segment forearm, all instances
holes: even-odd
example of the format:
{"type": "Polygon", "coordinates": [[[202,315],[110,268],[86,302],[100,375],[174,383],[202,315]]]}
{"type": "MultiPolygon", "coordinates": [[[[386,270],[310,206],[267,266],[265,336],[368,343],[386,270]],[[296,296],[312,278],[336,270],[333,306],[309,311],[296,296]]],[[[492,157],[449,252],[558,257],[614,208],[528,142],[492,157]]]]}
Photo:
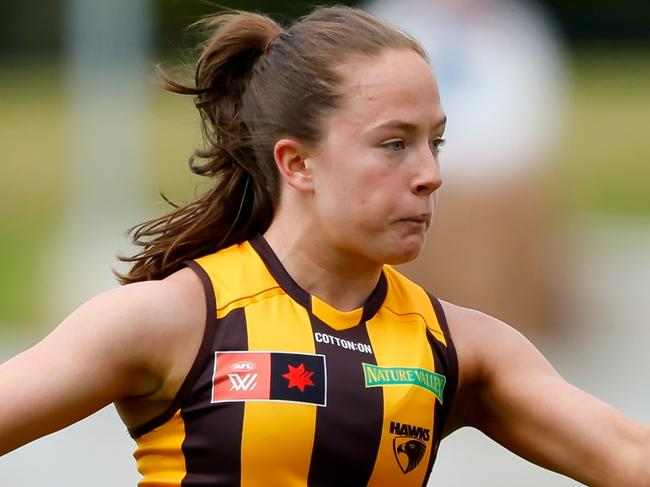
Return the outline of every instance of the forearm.
{"type": "Polygon", "coordinates": [[[482,414],[478,422],[479,428],[512,451],[534,463],[567,476],[592,487],[650,487],[650,428],[628,418],[604,402],[565,382],[556,374],[544,374],[535,378],[536,388],[526,388],[523,381],[518,385],[515,376],[507,383],[513,386],[500,391],[498,395],[504,402],[491,395],[482,397],[482,414]],[[541,390],[549,392],[541,395],[537,393],[541,390]]]}
{"type": "Polygon", "coordinates": [[[612,485],[624,487],[645,487],[650,486],[650,427],[630,420],[630,425],[626,432],[622,435],[623,439],[623,444],[616,449],[613,453],[616,459],[614,462],[616,467],[612,469],[611,476],[604,485],[612,485]]]}
{"type": "MultiPolygon", "coordinates": [[[[582,484],[592,487],[619,486],[608,481],[612,473],[611,459],[606,459],[606,452],[603,446],[608,444],[608,434],[592,423],[558,419],[557,410],[579,410],[579,403],[569,399],[566,394],[558,397],[551,395],[537,395],[533,389],[526,390],[522,387],[515,387],[519,394],[498,407],[494,407],[497,402],[492,402],[492,407],[485,407],[487,402],[484,396],[480,402],[485,406],[480,408],[482,414],[476,418],[475,426],[503,446],[519,456],[537,465],[574,479],[582,484]]],[[[552,389],[553,379],[549,383],[539,380],[536,384],[542,389],[552,389]]],[[[616,468],[618,477],[624,468],[616,468]]]]}
{"type": "MultiPolygon", "coordinates": [[[[102,403],[92,404],[78,392],[83,383],[78,377],[70,381],[70,387],[60,380],[60,376],[65,374],[54,360],[48,361],[38,357],[37,346],[18,355],[0,366],[0,456],[20,447],[36,439],[54,432],[82,418],[103,406],[102,403]]],[[[71,363],[70,368],[81,370],[82,368],[71,363]]]]}
{"type": "Polygon", "coordinates": [[[447,305],[447,311],[461,363],[461,381],[450,423],[449,431],[462,426],[474,426],[516,454],[543,467],[570,477],[590,487],[650,487],[650,427],[631,420],[609,405],[563,380],[548,362],[525,337],[506,325],[482,314],[447,305]],[[485,346],[486,342],[499,346],[485,346]]]}

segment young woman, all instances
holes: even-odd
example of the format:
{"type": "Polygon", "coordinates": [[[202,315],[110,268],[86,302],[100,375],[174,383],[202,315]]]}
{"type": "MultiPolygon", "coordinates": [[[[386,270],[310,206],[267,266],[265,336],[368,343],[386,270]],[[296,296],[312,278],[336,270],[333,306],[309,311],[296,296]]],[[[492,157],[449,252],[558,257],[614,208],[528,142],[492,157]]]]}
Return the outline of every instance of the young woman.
{"type": "Polygon", "coordinates": [[[203,121],[206,148],[197,151],[192,169],[215,180],[214,188],[195,201],[136,229],[135,239],[143,248],[119,288],[97,296],[74,312],[43,341],[0,367],[0,455],[66,426],[113,402],[138,445],[136,456],[143,486],[230,486],[425,485],[441,439],[462,426],[474,426],[525,458],[593,486],[650,486],[650,428],[631,421],[603,403],[566,383],[523,336],[492,317],[440,301],[389,267],[415,259],[423,244],[441,181],[438,160],[446,120],[432,71],[420,46],[403,33],[356,9],[320,8],[285,31],[268,17],[245,13],[219,15],[205,22],[213,31],[197,64],[195,87],[184,87],[162,75],[170,91],[193,95],[203,121]]]}

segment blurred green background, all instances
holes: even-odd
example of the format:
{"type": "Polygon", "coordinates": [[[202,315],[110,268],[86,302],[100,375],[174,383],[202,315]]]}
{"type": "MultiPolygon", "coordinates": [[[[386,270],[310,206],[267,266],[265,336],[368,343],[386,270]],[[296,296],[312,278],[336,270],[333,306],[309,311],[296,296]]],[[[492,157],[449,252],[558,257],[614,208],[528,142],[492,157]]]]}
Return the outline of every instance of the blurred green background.
{"type": "MultiPolygon", "coordinates": [[[[29,1],[4,2],[0,8],[0,174],[0,327],[22,328],[45,319],[40,303],[47,290],[42,286],[42,256],[63,216],[68,190],[68,181],[64,50],[66,25],[64,2],[29,1]]],[[[545,1],[567,44],[570,80],[568,129],[562,147],[556,148],[560,161],[553,173],[554,196],[562,210],[574,214],[589,213],[650,217],[650,75],[649,10],[647,1],[611,2],[565,2],[545,1]]],[[[159,191],[175,199],[191,198],[195,181],[189,177],[185,162],[199,140],[198,125],[190,100],[167,94],[152,87],[147,146],[152,192],[146,196],[152,215],[161,209],[159,191]]],[[[195,1],[173,2],[155,1],[153,5],[153,61],[183,58],[195,40],[180,31],[199,16],[214,10],[215,4],[195,1]]],[[[310,2],[240,2],[219,2],[223,6],[272,12],[280,19],[287,19],[310,10],[310,2]]]]}

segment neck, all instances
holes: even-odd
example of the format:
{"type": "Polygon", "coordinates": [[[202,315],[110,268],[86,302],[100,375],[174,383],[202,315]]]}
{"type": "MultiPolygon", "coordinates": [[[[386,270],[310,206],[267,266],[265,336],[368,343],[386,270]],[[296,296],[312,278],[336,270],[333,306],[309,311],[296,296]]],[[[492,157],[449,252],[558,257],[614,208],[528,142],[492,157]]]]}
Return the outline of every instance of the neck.
{"type": "Polygon", "coordinates": [[[337,249],[326,240],[323,236],[306,225],[302,229],[292,225],[289,230],[281,221],[274,221],[264,235],[265,238],[284,267],[301,288],[341,311],[348,311],[362,307],[376,286],[382,269],[382,265],[337,249]]]}

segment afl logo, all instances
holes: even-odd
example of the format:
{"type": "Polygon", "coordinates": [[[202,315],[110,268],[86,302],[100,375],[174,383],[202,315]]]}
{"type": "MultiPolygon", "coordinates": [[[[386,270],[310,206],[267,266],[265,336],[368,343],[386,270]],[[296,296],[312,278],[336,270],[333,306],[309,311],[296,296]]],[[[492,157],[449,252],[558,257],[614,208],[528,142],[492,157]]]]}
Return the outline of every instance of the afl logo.
{"type": "Polygon", "coordinates": [[[231,370],[236,371],[251,371],[255,369],[255,365],[253,362],[245,361],[240,361],[242,362],[237,362],[233,364],[232,363],[231,370]]]}

